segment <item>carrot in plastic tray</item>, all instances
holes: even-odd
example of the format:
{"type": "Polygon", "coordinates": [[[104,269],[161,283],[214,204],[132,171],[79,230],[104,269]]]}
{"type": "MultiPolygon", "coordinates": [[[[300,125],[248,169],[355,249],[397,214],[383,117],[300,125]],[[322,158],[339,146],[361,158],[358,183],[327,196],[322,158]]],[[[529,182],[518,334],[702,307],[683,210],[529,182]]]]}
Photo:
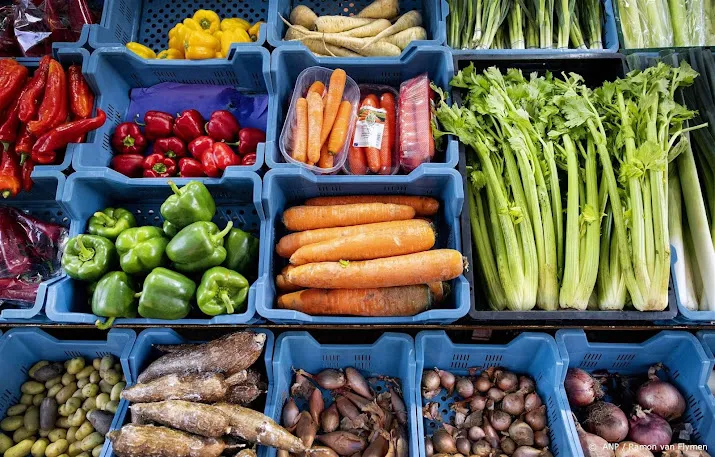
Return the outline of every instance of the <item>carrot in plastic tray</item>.
{"type": "Polygon", "coordinates": [[[430,86],[430,81],[426,73],[401,83],[399,98],[399,138],[398,142],[401,167],[408,172],[414,169],[422,163],[430,162],[435,152],[435,145],[431,127],[434,113],[433,99],[434,93],[430,86]]]}

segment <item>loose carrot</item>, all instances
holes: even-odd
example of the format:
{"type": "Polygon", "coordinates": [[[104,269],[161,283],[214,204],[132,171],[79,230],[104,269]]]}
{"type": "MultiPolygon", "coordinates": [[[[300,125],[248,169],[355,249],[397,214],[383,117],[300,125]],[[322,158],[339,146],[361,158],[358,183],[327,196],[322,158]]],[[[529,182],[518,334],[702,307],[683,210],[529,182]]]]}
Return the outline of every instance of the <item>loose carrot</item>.
{"type": "Polygon", "coordinates": [[[277,301],[278,308],[298,311],[313,315],[342,315],[365,316],[411,316],[427,310],[432,306],[432,293],[427,285],[415,285],[400,287],[332,290],[328,289],[309,289],[280,296],[277,301]]]}
{"type": "Polygon", "coordinates": [[[352,106],[349,101],[342,101],[339,106],[338,112],[327,143],[328,151],[331,155],[337,155],[342,150],[347,137],[349,124],[351,116],[352,106]]]}
{"type": "Polygon", "coordinates": [[[415,215],[415,211],[411,206],[376,203],[368,203],[366,204],[357,204],[333,206],[298,206],[287,209],[283,214],[283,222],[287,229],[296,231],[335,227],[339,227],[389,221],[412,219],[415,215]]]}
{"type": "Polygon", "coordinates": [[[316,92],[311,92],[307,94],[308,132],[307,163],[312,165],[318,162],[320,158],[320,148],[321,150],[320,134],[323,118],[323,103],[322,98],[316,92]]]}
{"type": "Polygon", "coordinates": [[[309,88],[307,92],[314,92],[323,97],[323,96],[325,92],[325,86],[323,82],[321,81],[315,81],[309,88]]]}
{"type": "Polygon", "coordinates": [[[431,249],[435,243],[435,233],[431,225],[423,221],[418,224],[407,224],[406,220],[404,225],[393,227],[389,229],[333,239],[301,247],[290,257],[290,263],[294,265],[302,265],[315,262],[337,261],[344,260],[367,260],[421,252],[431,249]]]}
{"type": "Polygon", "coordinates": [[[395,144],[395,119],[396,115],[395,104],[395,99],[393,94],[389,92],[384,92],[380,99],[380,107],[386,111],[386,117],[384,126],[382,142],[380,150],[380,165],[379,174],[390,174],[392,165],[392,155],[395,144]]]}
{"type": "Polygon", "coordinates": [[[439,209],[439,202],[434,198],[418,196],[398,195],[357,195],[353,196],[339,196],[321,197],[309,198],[304,204],[307,206],[325,206],[340,205],[362,203],[387,203],[405,205],[413,207],[418,216],[431,216],[437,213],[439,209]]]}
{"type": "Polygon", "coordinates": [[[276,252],[280,257],[288,258],[303,246],[337,238],[351,236],[358,234],[371,232],[388,229],[395,227],[411,227],[430,222],[416,219],[414,220],[385,222],[344,227],[330,228],[302,231],[283,236],[276,245],[276,252]]]}
{"type": "Polygon", "coordinates": [[[334,164],[334,155],[329,152],[327,143],[324,143],[321,148],[320,157],[318,164],[319,168],[332,168],[334,164]]]}
{"type": "Polygon", "coordinates": [[[449,283],[438,281],[440,282],[435,282],[427,284],[431,291],[433,295],[434,303],[439,304],[443,301],[445,297],[449,292],[450,288],[449,283]]]}
{"type": "Polygon", "coordinates": [[[286,274],[286,279],[292,284],[308,288],[351,289],[357,288],[392,287],[423,284],[454,279],[462,273],[464,267],[462,255],[459,251],[448,249],[440,249],[411,254],[371,260],[348,262],[321,262],[298,266],[286,274]]]}
{"type": "MultiPolygon", "coordinates": [[[[377,173],[380,169],[380,148],[368,147],[364,147],[365,152],[369,169],[374,173],[377,173]]],[[[375,108],[379,108],[379,103],[376,95],[372,94],[366,96],[363,102],[362,106],[375,108]]]]}
{"type": "Polygon", "coordinates": [[[299,290],[303,289],[299,286],[293,285],[289,283],[285,277],[286,273],[296,267],[292,265],[287,265],[281,272],[281,273],[276,276],[276,286],[279,291],[286,292],[290,292],[299,290]]]}
{"type": "Polygon", "coordinates": [[[296,103],[296,129],[294,133],[294,138],[293,159],[302,162],[306,162],[307,156],[308,130],[308,101],[304,98],[299,98],[296,103]]]}
{"type": "Polygon", "coordinates": [[[332,129],[334,123],[336,119],[343,95],[347,76],[344,70],[338,68],[334,70],[331,76],[325,101],[325,108],[320,137],[321,146],[325,143],[332,129]]]}

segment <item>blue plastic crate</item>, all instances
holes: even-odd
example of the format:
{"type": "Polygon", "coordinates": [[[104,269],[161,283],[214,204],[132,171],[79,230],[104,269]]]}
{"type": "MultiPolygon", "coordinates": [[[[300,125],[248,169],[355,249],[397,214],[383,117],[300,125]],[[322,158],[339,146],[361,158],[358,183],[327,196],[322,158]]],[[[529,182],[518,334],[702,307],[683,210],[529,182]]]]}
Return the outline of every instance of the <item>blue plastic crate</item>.
{"type": "MultiPolygon", "coordinates": [[[[163,220],[160,213],[160,206],[173,192],[167,184],[168,179],[134,180],[106,170],[76,172],[68,178],[61,201],[67,209],[73,222],[70,236],[85,232],[88,219],[96,212],[108,207],[124,207],[133,212],[139,226],[146,225],[162,226],[163,220]]],[[[222,178],[203,180],[216,202],[217,211],[213,221],[223,228],[228,220],[232,220],[235,227],[248,231],[257,236],[261,233],[264,216],[261,200],[261,181],[255,173],[228,169],[222,178]]],[[[49,287],[46,311],[48,318],[55,322],[91,324],[98,318],[90,312],[86,290],[87,283],[66,277],[49,287]]],[[[218,324],[244,324],[255,322],[255,309],[258,292],[262,287],[259,280],[250,287],[245,310],[240,313],[210,317],[197,312],[179,320],[163,320],[140,318],[117,318],[115,323],[133,325],[162,325],[185,324],[203,325],[218,324]]],[[[174,182],[181,187],[193,179],[189,178],[175,178],[174,182]]]]}
{"type": "MultiPolygon", "coordinates": [[[[280,16],[288,20],[294,6],[303,5],[310,7],[317,16],[332,15],[355,16],[366,6],[371,4],[373,0],[334,1],[316,0],[272,0],[269,7],[267,40],[270,45],[275,47],[288,46],[307,49],[303,44],[297,41],[283,41],[287,27],[280,16]]],[[[411,42],[403,53],[408,52],[417,46],[432,45],[443,45],[446,40],[446,17],[448,13],[448,5],[446,0],[401,0],[400,5],[400,14],[413,10],[418,10],[422,15],[423,22],[422,27],[426,30],[428,39],[411,42]]],[[[394,57],[365,57],[356,59],[366,66],[381,65],[387,61],[397,59],[394,57]]],[[[326,62],[344,59],[329,57],[317,58],[322,66],[326,62]]]]}
{"type": "Polygon", "coordinates": [[[583,49],[491,49],[467,50],[450,48],[455,55],[476,53],[504,55],[530,55],[538,57],[540,55],[568,55],[576,58],[580,54],[605,53],[614,53],[619,51],[619,40],[620,32],[616,24],[616,17],[614,10],[613,0],[601,0],[603,5],[602,14],[602,31],[603,49],[599,50],[583,49]]]}
{"type": "MultiPolygon", "coordinates": [[[[281,153],[279,145],[279,138],[289,107],[293,90],[299,74],[308,67],[319,66],[333,69],[341,68],[359,84],[380,84],[394,87],[398,91],[402,82],[424,73],[440,87],[449,93],[450,89],[449,83],[454,75],[454,69],[452,57],[448,49],[442,46],[426,46],[412,47],[398,58],[374,64],[355,58],[334,58],[326,59],[317,57],[304,47],[282,46],[273,51],[271,58],[271,74],[275,91],[275,110],[269,114],[269,125],[273,126],[272,135],[267,136],[266,153],[266,163],[271,168],[301,168],[300,166],[286,162],[281,153]]],[[[421,165],[417,168],[446,167],[453,168],[458,164],[459,153],[457,140],[449,141],[446,152],[438,155],[435,162],[421,165]]]]}
{"type": "MultiPolygon", "coordinates": [[[[214,11],[222,18],[229,17],[240,17],[252,23],[259,21],[267,22],[269,7],[269,0],[250,0],[230,2],[203,0],[193,0],[177,2],[169,0],[106,0],[100,24],[90,26],[89,45],[92,49],[115,46],[122,46],[131,41],[138,42],[151,48],[157,52],[168,48],[168,33],[176,24],[193,15],[196,10],[207,9],[214,11]]],[[[238,46],[264,45],[266,38],[266,26],[262,25],[257,42],[234,45],[234,49],[238,46]]]]}
{"type": "MultiPolygon", "coordinates": [[[[413,338],[405,334],[386,332],[373,344],[319,344],[308,332],[285,332],[278,337],[273,358],[273,379],[272,394],[265,414],[281,424],[282,407],[290,395],[290,390],[294,377],[294,369],[301,369],[314,374],[328,368],[334,369],[352,367],[357,369],[367,378],[381,375],[400,379],[405,404],[408,414],[409,455],[414,457],[418,455],[416,435],[417,431],[417,418],[421,416],[421,411],[414,399],[415,381],[415,352],[413,338]]],[[[264,448],[265,452],[259,457],[275,457],[277,451],[273,448],[264,448]]],[[[332,395],[324,393],[324,399],[326,407],[333,403],[332,395]]],[[[379,393],[377,387],[384,388],[384,384],[376,386],[372,388],[379,393]]]]}
{"type": "MultiPolygon", "coordinates": [[[[697,336],[702,346],[705,353],[711,364],[711,367],[715,367],[715,332],[711,331],[697,331],[697,336]]],[[[713,405],[713,408],[715,408],[715,396],[711,395],[710,400],[713,405]]],[[[706,387],[707,385],[707,378],[706,380],[706,387]]]]}
{"type": "Polygon", "coordinates": [[[371,194],[386,194],[432,196],[440,201],[440,210],[433,221],[437,230],[436,248],[460,249],[461,241],[459,219],[464,199],[461,177],[456,170],[443,168],[422,168],[406,176],[317,176],[304,169],[276,169],[268,171],[264,178],[263,201],[266,220],[261,239],[261,275],[262,288],[256,304],[258,313],[263,317],[277,323],[344,324],[391,324],[450,323],[464,316],[469,310],[469,286],[463,275],[450,282],[451,292],[442,308],[429,310],[414,316],[390,317],[313,316],[297,311],[274,308],[276,298],[275,277],[288,262],[273,251],[278,239],[288,233],[280,222],[283,211],[288,207],[302,204],[305,199],[320,196],[371,194]]]}
{"type": "MultiPolygon", "coordinates": [[[[151,328],[143,331],[139,334],[128,358],[127,365],[129,369],[127,379],[127,386],[135,384],[138,376],[147,366],[161,356],[161,352],[153,346],[158,345],[172,345],[198,343],[205,342],[184,338],[173,330],[165,328],[151,328]]],[[[273,367],[271,362],[274,348],[274,334],[268,329],[250,329],[258,333],[262,333],[266,335],[263,358],[268,389],[265,397],[266,401],[264,413],[268,415],[268,406],[273,390],[273,367]]],[[[129,409],[130,404],[127,400],[121,399],[113,422],[110,430],[115,430],[130,422],[129,409]]],[[[107,439],[102,457],[117,457],[113,451],[111,443],[107,439]]],[[[260,451],[264,447],[259,447],[259,455],[263,456],[260,451]]],[[[264,371],[256,367],[260,373],[264,371]]]]}
{"type": "MultiPolygon", "coordinates": [[[[46,170],[47,167],[36,167],[32,174],[33,188],[30,192],[21,192],[16,197],[4,200],[0,204],[14,207],[41,220],[58,224],[68,227],[72,232],[71,221],[67,210],[61,199],[66,179],[60,171],[46,170]]],[[[61,274],[42,283],[39,287],[35,303],[32,307],[23,309],[10,306],[0,307],[0,323],[31,322],[44,322],[48,321],[44,314],[43,308],[47,297],[48,287],[66,277],[63,272],[61,274]]]]}
{"type": "MultiPolygon", "coordinates": [[[[0,358],[4,363],[4,369],[0,373],[0,417],[4,417],[7,409],[14,404],[18,403],[21,395],[20,388],[23,383],[28,380],[28,371],[38,361],[45,360],[62,362],[75,357],[82,357],[90,359],[112,355],[120,360],[125,377],[129,380],[131,375],[128,359],[136,338],[136,334],[133,330],[125,329],[113,329],[108,332],[106,340],[59,340],[36,328],[17,328],[9,331],[0,338],[0,358]]],[[[109,455],[111,443],[106,439],[100,456],[105,457],[109,455]]],[[[113,429],[119,423],[120,413],[118,408],[112,424],[113,429]]]]}
{"type": "MultiPolygon", "coordinates": [[[[684,420],[692,425],[693,431],[691,438],[696,443],[715,447],[715,407],[707,383],[713,364],[694,335],[685,332],[663,331],[644,342],[639,344],[589,342],[583,330],[559,330],[556,334],[556,340],[563,363],[565,372],[570,367],[583,369],[589,372],[605,369],[611,372],[627,374],[640,373],[645,374],[650,366],[662,362],[669,370],[669,380],[682,392],[687,404],[684,420]]],[[[568,422],[573,438],[573,447],[569,455],[576,457],[584,457],[573,421],[569,416],[568,422]]],[[[569,409],[568,399],[564,396],[564,406],[569,409]]]]}
{"type": "MultiPolygon", "coordinates": [[[[458,375],[466,375],[469,368],[476,368],[480,371],[489,367],[497,366],[506,368],[518,374],[526,374],[534,379],[537,391],[547,409],[547,413],[550,441],[549,449],[555,457],[571,457],[571,434],[567,419],[566,407],[563,401],[565,395],[563,384],[565,374],[555,341],[551,336],[543,333],[523,333],[507,345],[457,344],[453,343],[444,331],[422,331],[415,337],[416,359],[415,401],[419,408],[430,402],[438,401],[445,424],[455,416],[450,407],[458,395],[447,396],[444,392],[430,400],[423,399],[420,389],[423,371],[437,367],[458,375]]],[[[431,435],[442,424],[424,419],[419,413],[418,434],[420,457],[425,457],[425,435],[431,435]]]]}
{"type": "MultiPolygon", "coordinates": [[[[272,94],[269,66],[269,53],[265,48],[254,46],[245,46],[238,49],[231,59],[212,59],[204,61],[172,60],[145,60],[123,47],[104,48],[94,51],[90,59],[87,77],[88,81],[98,94],[97,105],[107,113],[107,121],[87,143],[77,149],[72,164],[75,170],[94,169],[107,169],[113,156],[111,145],[111,136],[116,126],[124,122],[130,101],[129,95],[132,88],[148,87],[164,82],[171,82],[191,84],[212,84],[233,86],[246,94],[272,94]]],[[[236,167],[241,170],[256,171],[263,165],[265,145],[259,144],[256,154],[256,165],[236,167]]],[[[268,121],[266,137],[276,136],[273,132],[275,125],[268,121]]],[[[273,97],[269,97],[268,120],[273,109],[273,97]]],[[[118,176],[122,175],[110,168],[109,173],[118,176]]]]}

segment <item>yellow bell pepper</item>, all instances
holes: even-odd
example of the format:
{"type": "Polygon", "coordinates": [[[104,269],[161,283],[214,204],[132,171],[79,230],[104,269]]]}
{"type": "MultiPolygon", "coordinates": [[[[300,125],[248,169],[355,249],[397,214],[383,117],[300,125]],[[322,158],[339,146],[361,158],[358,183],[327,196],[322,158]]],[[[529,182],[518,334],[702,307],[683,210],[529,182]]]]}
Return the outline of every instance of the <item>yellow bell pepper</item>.
{"type": "Polygon", "coordinates": [[[265,22],[260,21],[258,22],[257,22],[249,28],[247,32],[253,42],[257,41],[259,35],[259,31],[260,27],[265,22]]]}
{"type": "Polygon", "coordinates": [[[230,48],[233,43],[249,43],[251,42],[250,38],[245,30],[241,29],[236,29],[232,30],[215,32],[214,37],[218,38],[221,44],[221,57],[227,57],[229,53],[230,48]]]}
{"type": "Polygon", "coordinates": [[[187,34],[190,30],[182,23],[178,23],[169,31],[168,38],[169,36],[168,48],[175,50],[181,55],[177,58],[184,58],[184,42],[187,34]]]}
{"type": "Polygon", "coordinates": [[[184,52],[186,59],[197,60],[208,59],[217,57],[217,53],[221,52],[221,44],[218,38],[205,31],[190,31],[186,36],[184,43],[185,48],[184,52]]]}
{"type": "Polygon", "coordinates": [[[156,59],[156,53],[151,49],[146,46],[136,42],[130,42],[126,44],[126,48],[141,57],[147,59],[156,59]]]}
{"type": "Polygon", "coordinates": [[[200,28],[212,34],[218,30],[220,26],[221,20],[217,13],[213,12],[215,11],[201,9],[196,11],[193,16],[189,21],[197,23],[200,28]]]}
{"type": "Polygon", "coordinates": [[[164,59],[169,60],[184,59],[184,53],[174,48],[169,48],[168,50],[163,50],[157,55],[157,59],[164,59]]]}
{"type": "Polygon", "coordinates": [[[249,22],[241,18],[226,18],[221,21],[220,26],[220,31],[225,31],[237,29],[241,29],[247,32],[251,26],[249,22]]]}

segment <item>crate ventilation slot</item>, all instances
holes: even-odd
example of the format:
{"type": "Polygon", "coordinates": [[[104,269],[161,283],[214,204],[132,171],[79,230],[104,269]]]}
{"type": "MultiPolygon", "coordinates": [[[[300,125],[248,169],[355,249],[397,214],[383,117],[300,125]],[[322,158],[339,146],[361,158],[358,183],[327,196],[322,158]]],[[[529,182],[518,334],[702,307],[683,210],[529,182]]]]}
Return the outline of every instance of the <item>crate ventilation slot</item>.
{"type": "Polygon", "coordinates": [[[356,368],[365,369],[369,369],[371,365],[371,356],[368,354],[359,354],[354,356],[354,360],[355,366],[356,368]]]}
{"type": "Polygon", "coordinates": [[[340,363],[340,360],[341,356],[337,354],[333,354],[331,355],[323,355],[322,358],[323,362],[326,366],[327,367],[331,368],[335,368],[339,367],[340,363]]]}
{"type": "Polygon", "coordinates": [[[469,367],[469,361],[470,357],[469,354],[454,354],[452,358],[452,362],[451,363],[450,368],[455,369],[465,369],[469,367]]]}

